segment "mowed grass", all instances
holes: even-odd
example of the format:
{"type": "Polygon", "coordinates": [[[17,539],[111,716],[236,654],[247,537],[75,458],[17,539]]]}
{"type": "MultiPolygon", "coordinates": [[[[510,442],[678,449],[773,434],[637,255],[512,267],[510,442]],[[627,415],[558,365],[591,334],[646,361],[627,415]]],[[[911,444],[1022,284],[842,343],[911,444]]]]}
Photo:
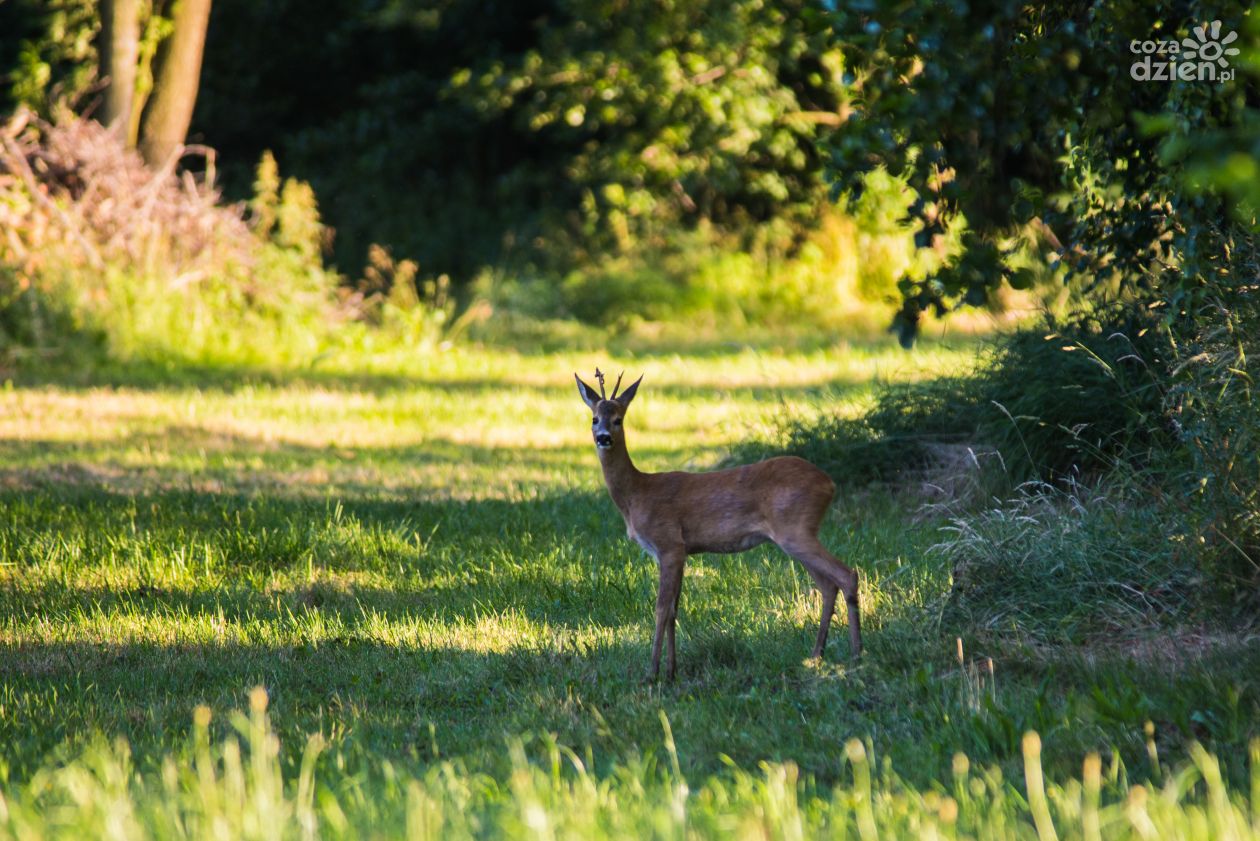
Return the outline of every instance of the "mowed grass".
{"type": "MultiPolygon", "coordinates": [[[[691,355],[514,354],[478,350],[434,354],[391,367],[340,366],[281,375],[184,377],[177,385],[28,383],[0,391],[0,753],[9,785],[34,785],[59,763],[122,737],[142,778],[194,756],[193,716],[200,705],[214,711],[202,741],[216,744],[235,731],[229,712],[248,708],[251,690],[263,686],[279,749],[276,773],[294,781],[313,733],[327,746],[314,772],[336,791],[338,780],[380,779],[381,762],[417,775],[453,768],[442,783],[516,780],[532,757],[566,745],[610,795],[650,801],[660,765],[675,782],[659,790],[668,801],[683,778],[709,793],[771,785],[728,770],[782,762],[826,797],[830,785],[853,781],[855,747],[925,791],[954,779],[960,751],[977,767],[1020,778],[1024,732],[1038,730],[1050,775],[1078,774],[1086,754],[1101,751],[1113,786],[1186,760],[1196,740],[1217,754],[1227,780],[1245,780],[1248,741],[1256,735],[1260,657],[1254,646],[1143,646],[1139,649],[966,651],[960,668],[955,640],[939,623],[951,573],[937,551],[943,520],[911,497],[874,489],[841,494],[821,537],[861,572],[867,653],[850,664],[841,614],[823,663],[808,661],[819,602],[804,571],[772,547],[690,560],[681,601],[678,682],[644,685],[656,584],[655,564],[631,541],[605,492],[571,374],[601,369],[646,375],[628,422],[630,451],[643,470],[708,469],[779,414],[859,409],[873,382],[955,373],[974,363],[974,344],[928,346],[910,354],[877,342],[802,353],[740,350],[691,355]]],[[[411,809],[406,789],[383,784],[383,800],[411,809]]]]}

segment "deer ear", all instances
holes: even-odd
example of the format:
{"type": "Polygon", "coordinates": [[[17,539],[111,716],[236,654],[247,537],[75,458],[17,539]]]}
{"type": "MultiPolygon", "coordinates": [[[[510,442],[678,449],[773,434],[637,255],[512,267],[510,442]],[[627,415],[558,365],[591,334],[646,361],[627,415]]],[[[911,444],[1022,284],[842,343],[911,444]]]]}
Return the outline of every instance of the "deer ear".
{"type": "Polygon", "coordinates": [[[575,374],[575,379],[577,383],[579,394],[584,403],[593,411],[601,398],[595,390],[585,383],[575,374]]]}
{"type": "Polygon", "coordinates": [[[639,379],[632,384],[615,399],[624,409],[628,407],[636,394],[637,388],[642,379],[642,374],[639,379]]]}

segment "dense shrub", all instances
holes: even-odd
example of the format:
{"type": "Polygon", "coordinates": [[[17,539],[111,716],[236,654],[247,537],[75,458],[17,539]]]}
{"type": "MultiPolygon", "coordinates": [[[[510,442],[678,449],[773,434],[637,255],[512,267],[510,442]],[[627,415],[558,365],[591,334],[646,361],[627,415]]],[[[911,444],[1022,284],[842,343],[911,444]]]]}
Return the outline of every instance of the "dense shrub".
{"type": "Polygon", "coordinates": [[[1167,443],[1169,429],[1162,414],[1170,354],[1166,331],[1139,306],[1121,306],[1078,317],[1047,333],[1021,330],[1000,343],[994,364],[975,381],[978,438],[1002,453],[1014,479],[1052,478],[1077,472],[1096,473],[1122,460],[1142,465],[1154,458],[1154,449],[1167,443]]]}
{"type": "Polygon", "coordinates": [[[831,416],[782,424],[776,441],[743,448],[739,460],[785,451],[811,459],[844,482],[901,481],[970,470],[970,504],[954,510],[953,537],[940,544],[957,571],[950,607],[962,626],[978,632],[1004,630],[1032,639],[1081,639],[1113,629],[1185,621],[1205,596],[1214,595],[1214,621],[1250,615],[1260,590],[1260,419],[1253,401],[1260,308],[1250,290],[1204,305],[1192,318],[1161,319],[1136,302],[1083,315],[1049,329],[1019,331],[995,342],[988,359],[973,375],[885,387],[861,417],[831,416]],[[970,456],[965,469],[956,455],[960,448],[970,456]],[[987,450],[998,457],[977,460],[987,450]]]}
{"type": "Polygon", "coordinates": [[[777,442],[752,444],[737,455],[743,459],[781,450],[812,459],[840,481],[856,483],[902,479],[924,469],[942,452],[942,445],[961,444],[982,451],[997,451],[1009,483],[1102,471],[1120,459],[1145,463],[1154,458],[1154,448],[1170,440],[1171,429],[1164,417],[1164,402],[1171,352],[1166,333],[1142,308],[1119,307],[1076,316],[1058,326],[1017,331],[994,341],[986,360],[973,375],[889,386],[878,392],[870,409],[860,418],[825,415],[813,421],[787,420],[779,430],[777,442]]]}
{"type": "MultiPolygon", "coordinates": [[[[853,218],[834,210],[824,215],[818,230],[802,242],[793,242],[790,230],[767,226],[740,242],[705,225],[691,231],[680,230],[633,253],[611,255],[569,272],[557,289],[558,314],[569,315],[588,323],[609,324],[635,319],[658,321],[680,318],[727,326],[808,324],[812,326],[832,326],[867,317],[877,328],[892,315],[886,301],[896,290],[891,282],[881,288],[863,271],[871,245],[858,242],[862,233],[853,218]]],[[[900,260],[896,274],[915,254],[908,235],[893,244],[884,243],[889,237],[870,236],[871,240],[898,254],[870,261],[879,267],[900,260]]]]}
{"type": "Polygon", "coordinates": [[[102,352],[116,359],[258,362],[307,351],[334,315],[336,278],[319,263],[319,221],[310,190],[293,181],[276,191],[272,230],[251,231],[240,208],[222,205],[213,186],[167,169],[153,172],[97,123],[68,117],[53,125],[20,114],[4,138],[0,162],[0,224],[8,233],[0,249],[1,353],[13,360],[32,354],[85,363],[102,352]]]}
{"type": "Polygon", "coordinates": [[[974,407],[970,399],[957,390],[968,382],[960,378],[945,378],[926,382],[886,386],[877,395],[874,404],[867,414],[857,418],[825,414],[816,419],[784,418],[773,441],[752,441],[737,448],[731,458],[736,461],[747,461],[780,453],[798,455],[820,466],[840,482],[853,485],[902,480],[926,467],[936,444],[965,442],[974,431],[974,407]],[[916,418],[929,422],[931,426],[914,422],[916,418]]]}
{"type": "Polygon", "coordinates": [[[435,339],[449,323],[452,309],[445,280],[418,279],[414,263],[394,261],[377,248],[363,280],[353,290],[323,264],[327,237],[311,187],[293,179],[281,180],[273,158],[264,155],[249,208],[222,203],[211,179],[201,181],[171,168],[153,172],[96,122],[68,117],[53,125],[20,112],[0,138],[0,324],[0,362],[19,363],[33,359],[54,360],[81,368],[99,360],[264,366],[306,364],[331,350],[386,343],[415,348],[435,339]]]}
{"type": "Polygon", "coordinates": [[[1157,297],[1176,312],[1209,298],[1212,284],[1245,281],[1245,276],[1218,273],[1224,255],[1236,246],[1240,230],[1255,227],[1256,153],[1260,129],[1254,94],[1260,63],[1260,25],[1248,2],[1030,3],[1019,0],[976,0],[964,4],[876,1],[836,5],[833,35],[859,82],[849,89],[856,118],[819,142],[831,148],[834,177],[847,187],[870,166],[882,165],[904,177],[920,200],[911,210],[924,242],[951,224],[966,223],[958,258],[930,277],[904,279],[905,303],[897,321],[903,340],[910,341],[922,313],[985,301],[1006,283],[1022,288],[1032,281],[1026,269],[1011,262],[1010,240],[1032,224],[1042,253],[1084,280],[1157,297]],[[1189,44],[1219,37],[1227,40],[1231,72],[1212,84],[1134,84],[1129,45],[1154,39],[1189,44]]]}
{"type": "MultiPolygon", "coordinates": [[[[1093,428],[1110,431],[1105,440],[1125,445],[1084,452],[1111,452],[1114,465],[1094,490],[1073,485],[1066,491],[1040,486],[980,511],[962,514],[953,521],[950,537],[939,546],[954,564],[955,580],[946,612],[962,629],[976,633],[1010,633],[1035,640],[1082,639],[1119,630],[1128,636],[1157,625],[1253,623],[1260,580],[1260,419],[1253,401],[1260,308],[1249,291],[1205,304],[1194,316],[1146,332],[1161,337],[1152,363],[1112,401],[1087,386],[1068,411],[1091,417],[1093,428]]],[[[1040,377],[1029,376],[1028,399],[1046,389],[1040,377]]]]}

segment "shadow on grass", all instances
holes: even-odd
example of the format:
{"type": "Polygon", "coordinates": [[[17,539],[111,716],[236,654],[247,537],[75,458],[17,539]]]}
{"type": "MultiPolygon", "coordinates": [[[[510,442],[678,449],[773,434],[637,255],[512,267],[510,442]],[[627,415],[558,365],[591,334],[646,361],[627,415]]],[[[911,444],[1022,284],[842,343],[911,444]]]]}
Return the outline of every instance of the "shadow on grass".
{"type": "MultiPolygon", "coordinates": [[[[451,499],[483,497],[492,494],[515,497],[589,492],[600,473],[590,445],[493,446],[433,437],[405,445],[306,444],[247,434],[220,432],[192,426],[172,426],[154,431],[138,431],[107,438],[72,441],[56,439],[0,439],[0,491],[43,491],[53,504],[65,494],[90,500],[96,493],[140,495],[190,489],[215,494],[269,495],[281,499],[325,500],[333,496],[343,501],[415,500],[418,506],[427,498],[436,506],[446,506],[451,499]]],[[[676,450],[642,446],[635,454],[641,465],[685,466],[676,450]]],[[[722,453],[704,451],[697,456],[715,461],[722,453]]]]}
{"type": "MultiPolygon", "coordinates": [[[[589,442],[511,446],[482,444],[431,435],[413,444],[359,444],[331,441],[326,445],[287,441],[270,435],[220,431],[175,423],[155,430],[130,431],[116,436],[78,440],[0,437],[0,490],[42,490],[51,496],[100,492],[132,495],[193,489],[214,493],[267,494],[281,498],[363,500],[434,500],[434,505],[446,505],[450,499],[481,497],[494,493],[512,497],[584,493],[600,479],[598,461],[589,442]]],[[[635,462],[645,470],[710,470],[727,465],[727,448],[707,448],[685,454],[671,447],[636,445],[635,462]]],[[[581,436],[584,417],[576,423],[581,436]]]]}

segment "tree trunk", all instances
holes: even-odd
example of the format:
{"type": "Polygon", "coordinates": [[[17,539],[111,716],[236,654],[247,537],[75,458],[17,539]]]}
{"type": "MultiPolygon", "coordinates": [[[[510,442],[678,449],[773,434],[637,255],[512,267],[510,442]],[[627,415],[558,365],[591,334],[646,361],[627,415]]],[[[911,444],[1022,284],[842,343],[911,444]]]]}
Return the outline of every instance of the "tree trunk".
{"type": "Polygon", "coordinates": [[[178,0],[173,17],[173,32],[165,48],[148,108],[145,113],[141,129],[140,150],[146,162],[155,167],[163,165],[183,142],[190,124],[198,88],[203,49],[212,0],[178,0]]]}
{"type": "Polygon", "coordinates": [[[126,141],[134,100],[140,36],[139,0],[103,0],[101,7],[102,29],[100,39],[99,76],[106,84],[100,118],[101,123],[122,135],[126,141]]]}

